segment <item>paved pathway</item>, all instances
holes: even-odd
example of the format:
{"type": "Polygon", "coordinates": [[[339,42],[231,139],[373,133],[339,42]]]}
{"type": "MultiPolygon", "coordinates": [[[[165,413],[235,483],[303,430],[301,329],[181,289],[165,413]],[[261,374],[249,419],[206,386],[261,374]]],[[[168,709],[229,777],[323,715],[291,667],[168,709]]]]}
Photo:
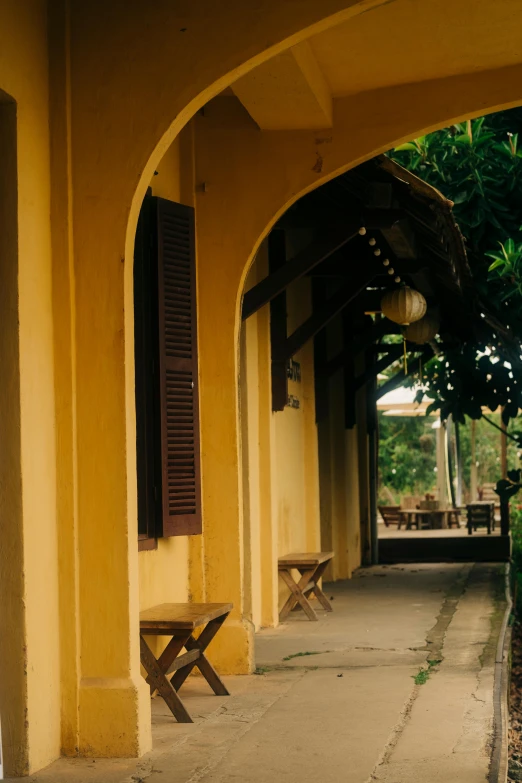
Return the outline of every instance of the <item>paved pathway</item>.
{"type": "Polygon", "coordinates": [[[40,783],[141,783],[261,783],[285,781],[300,783],[479,783],[487,780],[491,749],[493,720],[493,666],[496,643],[503,613],[503,566],[442,564],[436,565],[379,567],[359,571],[352,581],[327,586],[328,595],[333,597],[334,613],[321,613],[318,623],[311,623],[298,613],[278,629],[262,631],[257,637],[258,676],[227,678],[232,697],[212,697],[199,678],[190,678],[182,696],[196,722],[192,725],[178,725],[159,699],[153,701],[154,751],[138,762],[126,760],[61,760],[30,780],[40,783]]]}

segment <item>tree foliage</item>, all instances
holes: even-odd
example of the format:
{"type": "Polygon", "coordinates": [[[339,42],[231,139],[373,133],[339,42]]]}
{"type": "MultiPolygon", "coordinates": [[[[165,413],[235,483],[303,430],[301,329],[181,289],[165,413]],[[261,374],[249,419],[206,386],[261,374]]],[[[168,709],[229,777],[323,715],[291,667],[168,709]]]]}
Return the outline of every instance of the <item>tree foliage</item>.
{"type": "MultiPolygon", "coordinates": [[[[421,495],[435,492],[437,480],[436,465],[436,431],[432,428],[434,417],[412,417],[386,416],[379,412],[379,472],[380,502],[386,505],[400,501],[404,495],[421,495]]],[[[472,458],[477,461],[477,485],[482,486],[486,483],[494,484],[498,479],[500,468],[500,432],[483,419],[476,422],[475,449],[471,448],[471,424],[469,420],[460,429],[460,437],[464,499],[468,501],[471,482],[472,458]]],[[[513,440],[508,439],[507,455],[508,467],[512,470],[519,466],[519,449],[513,440]]],[[[498,427],[501,422],[500,415],[494,414],[488,417],[498,427]]],[[[511,422],[509,433],[516,435],[515,422],[511,422]]],[[[453,440],[453,452],[456,447],[453,440]]]]}
{"type": "Polygon", "coordinates": [[[519,133],[522,129],[522,110],[515,109],[455,125],[411,141],[396,148],[391,154],[395,160],[438,189],[454,203],[454,214],[464,236],[475,289],[488,316],[480,342],[459,345],[440,355],[426,366],[423,381],[428,394],[445,419],[451,413],[461,422],[465,415],[479,419],[482,405],[494,410],[499,406],[504,407],[504,421],[514,418],[522,406],[522,362],[521,358],[522,314],[522,150],[519,146],[519,133]]]}
{"type": "MultiPolygon", "coordinates": [[[[396,495],[401,496],[405,494],[422,495],[433,490],[437,479],[434,470],[436,463],[436,446],[435,437],[432,427],[433,420],[423,417],[389,417],[379,414],[379,450],[380,486],[386,487],[396,495]]],[[[391,499],[382,496],[382,501],[387,505],[391,499]]]]}

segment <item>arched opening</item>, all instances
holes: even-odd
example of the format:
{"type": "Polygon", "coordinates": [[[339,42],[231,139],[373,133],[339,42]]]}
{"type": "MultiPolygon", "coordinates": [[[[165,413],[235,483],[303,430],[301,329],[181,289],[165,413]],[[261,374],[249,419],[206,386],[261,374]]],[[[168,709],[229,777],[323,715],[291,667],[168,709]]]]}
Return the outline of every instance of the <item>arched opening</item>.
{"type": "Polygon", "coordinates": [[[286,587],[278,580],[277,561],[291,552],[333,551],[335,555],[324,576],[331,581],[349,578],[358,566],[378,562],[377,517],[377,456],[378,450],[377,399],[418,371],[434,354],[430,344],[403,343],[403,329],[382,315],[381,303],[387,292],[400,291],[402,285],[420,294],[437,317],[440,331],[446,341],[473,339],[471,305],[466,307],[469,268],[461,236],[444,196],[382,155],[343,174],[298,200],[278,221],[260,247],[248,276],[242,304],[241,364],[240,375],[244,490],[246,564],[252,569],[250,609],[255,627],[276,624],[286,587]],[[377,389],[377,376],[391,366],[393,375],[377,389]],[[403,367],[403,352],[410,355],[403,367]]]}
{"type": "MultiPolygon", "coordinates": [[[[230,637],[243,640],[233,653],[228,643],[216,646],[216,658],[232,671],[249,670],[251,663],[249,619],[254,618],[255,625],[263,623],[263,602],[254,597],[254,582],[263,591],[258,545],[275,557],[274,541],[263,537],[260,525],[261,505],[253,515],[249,499],[252,488],[250,477],[253,455],[246,455],[246,437],[241,438],[240,406],[248,408],[243,386],[238,392],[238,377],[242,376],[240,350],[246,358],[246,374],[249,369],[248,338],[240,336],[240,308],[244,285],[255,252],[261,259],[266,235],[289,206],[306,193],[397,142],[429,128],[439,127],[458,116],[470,117],[484,112],[484,97],[477,78],[464,75],[453,79],[448,102],[448,77],[432,79],[427,96],[420,98],[421,86],[414,84],[378,89],[334,99],[336,121],[332,133],[292,127],[284,128],[280,134],[253,121],[246,108],[248,89],[241,90],[244,102],[229,93],[218,97],[190,122],[193,172],[191,197],[195,204],[197,218],[200,376],[201,390],[203,519],[206,530],[202,540],[190,540],[181,554],[183,579],[191,586],[189,595],[204,599],[232,597],[236,608],[230,637]],[[249,491],[243,491],[239,461],[249,473],[249,491]],[[465,105],[457,107],[457,92],[465,92],[465,105]],[[244,514],[251,519],[248,528],[243,525],[244,514]]],[[[482,86],[491,87],[491,109],[517,100],[492,86],[498,73],[486,72],[482,86]]],[[[149,600],[159,601],[168,591],[161,586],[159,572],[152,566],[145,581],[152,587],[149,600]]],[[[268,587],[273,615],[278,581],[271,579],[268,587]]],[[[255,413],[246,424],[251,435],[260,424],[255,413]]],[[[127,245],[133,241],[133,217],[127,224],[127,245]]],[[[140,561],[153,563],[154,553],[139,553],[140,561]]],[[[312,489],[301,470],[300,481],[306,492],[312,489]]],[[[255,492],[261,496],[262,482],[257,478],[255,492]]],[[[143,183],[136,195],[138,202],[147,183],[143,183]]],[[[126,294],[129,301],[129,274],[127,265],[126,294]]],[[[127,347],[133,342],[127,331],[127,347]]],[[[133,358],[127,354],[129,368],[133,358]]]]}
{"type": "MultiPolygon", "coordinates": [[[[299,200],[374,154],[359,149],[355,161],[351,140],[340,133],[329,142],[320,172],[302,164],[320,144],[316,132],[265,133],[257,128],[236,97],[227,93],[211,102],[186,128],[179,141],[192,151],[183,160],[190,186],[187,197],[182,196],[179,185],[180,147],[172,146],[151,182],[153,191],[172,162],[179,183],[173,189],[155,190],[176,201],[195,204],[197,233],[198,312],[201,407],[203,535],[172,542],[160,541],[157,550],[139,553],[144,608],[167,598],[205,600],[232,598],[237,609],[232,634],[241,635],[244,645],[241,654],[231,653],[228,641],[216,639],[215,656],[224,670],[240,671],[252,667],[251,621],[255,627],[277,623],[278,610],[284,591],[277,576],[277,557],[289,549],[333,546],[332,527],[318,524],[320,499],[314,404],[290,410],[288,423],[271,425],[271,378],[266,366],[269,334],[268,311],[258,316],[257,325],[240,329],[240,308],[244,293],[267,273],[269,237],[277,234],[276,224],[299,200]],[[267,533],[266,521],[275,508],[294,522],[267,533]],[[180,582],[164,581],[159,563],[162,549],[167,572],[176,561],[180,582]],[[294,466],[284,458],[287,444],[296,443],[294,466]],[[294,506],[285,497],[285,481],[292,487],[294,506]],[[303,451],[311,457],[308,466],[302,464],[303,451]],[[270,489],[280,484],[280,499],[270,489]],[[256,397],[263,397],[263,413],[256,397]],[[294,427],[297,417],[307,421],[294,427]],[[310,521],[296,525],[297,517],[310,521]],[[258,446],[264,438],[264,454],[258,446]],[[284,164],[286,176],[279,175],[284,164]]],[[[365,479],[355,455],[361,445],[358,432],[342,426],[327,434],[326,428],[319,432],[319,452],[324,449],[323,465],[336,450],[340,457],[334,464],[338,475],[351,471],[354,491],[336,493],[324,514],[342,515],[360,503],[365,479]]],[[[338,576],[348,576],[360,562],[360,530],[339,530],[335,534],[344,554],[335,563],[338,576]]],[[[430,128],[446,124],[448,117],[426,103],[423,119],[430,128]]],[[[404,139],[405,127],[381,138],[379,150],[404,139]]],[[[308,243],[307,227],[299,229],[291,240],[294,250],[308,243]]],[[[306,279],[294,293],[297,300],[312,302],[306,279]]],[[[345,414],[342,390],[336,389],[333,403],[341,419],[345,414]]],[[[369,552],[369,498],[367,503],[366,558],[369,552]]],[[[348,117],[349,108],[340,101],[340,116],[348,117]]],[[[311,313],[302,311],[294,325],[311,313]]]]}
{"type": "MultiPolygon", "coordinates": [[[[290,367],[293,402],[303,405],[271,414],[272,387],[266,368],[269,330],[266,313],[241,330],[242,295],[256,283],[287,211],[303,197],[401,141],[452,121],[520,103],[522,78],[518,0],[466,4],[436,0],[420,11],[413,0],[310,0],[220,4],[207,0],[196,4],[105,2],[38,2],[20,10],[9,0],[2,9],[2,85],[10,95],[0,93],[0,274],[2,382],[0,392],[3,604],[0,613],[8,632],[0,640],[3,668],[8,674],[0,686],[4,744],[10,773],[30,774],[60,754],[137,757],[150,747],[150,688],[140,673],[139,611],[163,603],[232,603],[235,607],[211,646],[211,660],[222,674],[253,671],[253,626],[275,624],[281,597],[276,562],[283,549],[316,547],[323,466],[328,461],[341,481],[360,438],[339,428],[314,428],[309,344],[290,367]],[[194,210],[200,403],[202,535],[152,536],[137,507],[136,388],[134,249],[139,212],[148,187],[152,195],[194,210]],[[268,515],[282,519],[276,535],[265,535],[268,515]]],[[[312,315],[311,293],[303,279],[287,294],[292,333],[312,315]]],[[[353,569],[348,538],[323,525],[321,548],[338,547],[338,575],[353,569]]],[[[360,488],[332,498],[326,513],[338,517],[361,492],[360,488]]],[[[193,376],[178,386],[185,403],[194,406],[193,376]]],[[[332,387],[331,409],[344,416],[341,385],[332,387]]],[[[300,232],[288,236],[288,253],[300,253],[300,232]]],[[[184,502],[194,498],[190,483],[178,474],[184,502]]],[[[185,433],[173,439],[190,452],[195,438],[185,433]]]]}

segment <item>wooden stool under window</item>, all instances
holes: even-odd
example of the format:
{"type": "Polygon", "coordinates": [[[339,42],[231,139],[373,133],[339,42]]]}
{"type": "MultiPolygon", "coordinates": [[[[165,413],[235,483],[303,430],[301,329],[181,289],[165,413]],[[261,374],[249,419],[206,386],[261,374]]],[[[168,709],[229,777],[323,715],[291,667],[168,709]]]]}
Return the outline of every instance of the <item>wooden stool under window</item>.
{"type": "Polygon", "coordinates": [[[140,630],[141,662],[148,675],[146,681],[150,686],[152,695],[156,689],[168,706],[175,718],[180,722],[189,723],[193,722],[177,692],[195,666],[198,668],[216,695],[229,695],[228,690],[204,654],[206,649],[223,624],[232,608],[232,604],[204,604],[175,603],[160,605],[140,612],[140,630]],[[157,660],[145,640],[147,635],[171,636],[170,641],[157,660]],[[196,639],[193,635],[194,630],[204,628],[196,639]],[[180,654],[183,649],[187,650],[184,654],[180,654]]]}
{"type": "Polygon", "coordinates": [[[279,558],[278,563],[279,573],[292,593],[281,610],[279,618],[281,622],[286,618],[292,609],[301,607],[310,620],[318,620],[317,616],[307,597],[313,593],[326,611],[331,612],[332,608],[328,600],[317,583],[335,554],[331,552],[320,552],[318,553],[299,553],[286,555],[279,558]],[[300,573],[301,578],[296,582],[291,574],[294,569],[300,573]]]}

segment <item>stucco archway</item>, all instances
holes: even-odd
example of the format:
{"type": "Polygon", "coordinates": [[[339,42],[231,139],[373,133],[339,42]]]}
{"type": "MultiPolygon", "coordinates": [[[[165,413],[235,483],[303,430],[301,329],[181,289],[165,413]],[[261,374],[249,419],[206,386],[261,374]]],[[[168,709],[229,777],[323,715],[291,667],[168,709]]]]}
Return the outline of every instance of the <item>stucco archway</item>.
{"type": "MultiPolygon", "coordinates": [[[[146,693],[139,680],[135,535],[136,529],[131,258],[138,207],[155,165],[171,141],[199,107],[255,64],[324,28],[347,20],[350,15],[382,4],[332,2],[318,10],[310,1],[293,8],[266,0],[258,10],[262,25],[254,29],[249,11],[237,2],[218,18],[212,3],[197,9],[203,21],[171,19],[168,1],[155,6],[143,27],[142,5],[121,3],[106,5],[99,0],[93,5],[72,4],[71,118],[75,289],[75,399],[79,485],[78,522],[81,555],[80,571],[82,679],[80,705],[84,719],[82,750],[116,754],[140,753],[147,744],[146,693]],[[123,702],[129,726],[138,726],[113,747],[105,742],[116,692],[123,702]],[[114,578],[112,596],[90,588],[94,572],[110,573],[114,578]],[[111,656],[94,646],[100,606],[109,632],[105,641],[111,656]],[[104,454],[99,455],[98,432],[104,432],[104,454]],[[107,725],[96,725],[95,715],[107,715],[107,725]],[[172,47],[173,36],[188,43],[172,47]],[[105,548],[98,547],[101,531],[105,548]]],[[[241,542],[237,395],[239,307],[246,271],[258,245],[276,220],[301,195],[344,170],[403,140],[456,119],[519,103],[522,66],[516,62],[487,70],[374,89],[334,100],[333,127],[322,133],[306,131],[261,132],[254,124],[212,123],[212,107],[195,119],[195,184],[208,183],[210,187],[197,189],[200,312],[208,316],[200,321],[202,412],[206,517],[214,532],[208,539],[206,586],[209,600],[223,591],[237,603],[236,625],[230,631],[240,661],[248,661],[248,629],[242,628],[240,575],[231,572],[224,582],[217,567],[227,539],[240,560],[241,542]],[[218,425],[207,426],[217,402],[223,413],[218,425]]],[[[478,10],[488,20],[492,7],[484,2],[478,10]]]]}

